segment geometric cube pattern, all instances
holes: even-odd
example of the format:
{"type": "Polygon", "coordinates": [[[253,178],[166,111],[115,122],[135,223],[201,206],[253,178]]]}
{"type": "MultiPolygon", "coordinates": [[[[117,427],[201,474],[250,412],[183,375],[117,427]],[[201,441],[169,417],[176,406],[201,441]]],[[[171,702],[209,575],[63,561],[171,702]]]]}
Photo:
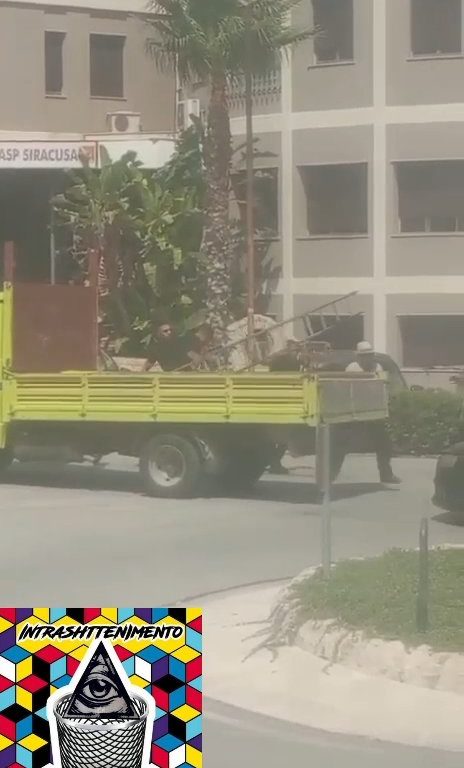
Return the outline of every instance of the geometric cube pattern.
{"type": "Polygon", "coordinates": [[[46,706],[50,695],[64,686],[68,686],[93,640],[31,639],[19,640],[19,635],[25,623],[40,626],[100,625],[115,626],[130,624],[142,627],[166,623],[184,628],[181,638],[117,639],[110,641],[132,685],[138,686],[153,696],[157,707],[151,746],[151,764],[157,768],[202,768],[202,611],[197,608],[0,608],[0,768],[43,768],[51,763],[52,758],[46,706]]]}

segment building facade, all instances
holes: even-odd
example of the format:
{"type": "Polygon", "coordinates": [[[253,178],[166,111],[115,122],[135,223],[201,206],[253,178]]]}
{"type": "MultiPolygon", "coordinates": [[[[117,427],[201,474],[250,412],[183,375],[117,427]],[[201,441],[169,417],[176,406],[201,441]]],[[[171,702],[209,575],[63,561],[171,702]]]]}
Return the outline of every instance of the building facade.
{"type": "MultiPolygon", "coordinates": [[[[357,290],[352,307],[364,317],[354,334],[371,339],[379,351],[388,351],[405,368],[464,365],[464,179],[464,0],[302,0],[295,16],[295,24],[322,30],[283,60],[281,68],[255,80],[256,185],[258,237],[273,264],[271,309],[279,316],[290,317],[357,290]]],[[[173,135],[176,128],[176,86],[174,77],[160,74],[147,53],[148,27],[145,0],[46,0],[0,0],[0,143],[25,140],[68,141],[102,136],[124,139],[141,152],[153,148],[152,136],[173,135]]],[[[10,233],[12,218],[8,210],[12,187],[4,169],[8,166],[0,151],[0,241],[10,233]]],[[[233,134],[237,149],[244,142],[243,91],[236,84],[230,94],[233,134]]],[[[243,152],[236,155],[235,188],[243,200],[243,152]]]]}
{"type": "Polygon", "coordinates": [[[68,2],[53,0],[0,0],[0,135],[22,136],[20,134],[81,135],[105,133],[119,127],[110,116],[123,112],[135,114],[133,127],[146,133],[172,133],[175,129],[175,84],[173,78],[159,73],[147,51],[147,44],[150,34],[146,13],[147,3],[142,0],[75,0],[68,2]]]}
{"type": "MultiPolygon", "coordinates": [[[[268,170],[266,194],[258,200],[275,230],[269,238],[270,251],[281,270],[274,302],[276,313],[289,317],[356,290],[353,309],[363,313],[365,327],[358,332],[372,340],[378,350],[390,352],[404,368],[464,365],[464,13],[462,0],[303,0],[295,21],[304,26],[315,25],[325,31],[299,47],[274,76],[256,82],[254,130],[259,137],[257,166],[268,170]],[[276,194],[275,212],[265,198],[276,194]]],[[[233,131],[238,145],[243,141],[242,93],[233,94],[233,131]]]]}
{"type": "Polygon", "coordinates": [[[51,200],[68,184],[65,169],[82,167],[82,157],[93,167],[99,167],[108,160],[117,160],[131,149],[146,168],[157,168],[173,155],[176,127],[176,77],[158,73],[147,44],[152,33],[145,0],[73,0],[67,3],[62,0],[0,0],[0,254],[5,242],[15,242],[17,279],[55,279],[64,249],[51,225],[51,200]]]}

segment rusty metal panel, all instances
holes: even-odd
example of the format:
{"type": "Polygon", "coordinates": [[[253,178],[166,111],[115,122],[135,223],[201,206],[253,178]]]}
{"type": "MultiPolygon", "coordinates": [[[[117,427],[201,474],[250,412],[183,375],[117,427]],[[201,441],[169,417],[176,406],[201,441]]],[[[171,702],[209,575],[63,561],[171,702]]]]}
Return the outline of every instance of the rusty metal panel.
{"type": "Polygon", "coordinates": [[[67,285],[25,284],[16,283],[14,287],[13,304],[13,370],[19,373],[55,373],[67,370],[88,371],[97,370],[98,351],[97,293],[94,287],[67,285]]]}

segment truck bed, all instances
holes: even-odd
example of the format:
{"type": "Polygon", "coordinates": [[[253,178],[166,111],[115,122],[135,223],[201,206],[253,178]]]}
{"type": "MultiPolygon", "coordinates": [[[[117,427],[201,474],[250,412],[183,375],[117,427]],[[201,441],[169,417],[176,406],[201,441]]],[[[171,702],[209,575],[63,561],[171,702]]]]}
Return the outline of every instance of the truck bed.
{"type": "Polygon", "coordinates": [[[320,376],[302,374],[260,373],[233,374],[183,373],[132,374],[128,373],[65,372],[58,374],[3,374],[2,421],[4,425],[14,421],[155,423],[189,423],[300,424],[315,426],[322,420],[329,423],[382,419],[388,415],[385,382],[369,375],[327,374],[320,376]]]}

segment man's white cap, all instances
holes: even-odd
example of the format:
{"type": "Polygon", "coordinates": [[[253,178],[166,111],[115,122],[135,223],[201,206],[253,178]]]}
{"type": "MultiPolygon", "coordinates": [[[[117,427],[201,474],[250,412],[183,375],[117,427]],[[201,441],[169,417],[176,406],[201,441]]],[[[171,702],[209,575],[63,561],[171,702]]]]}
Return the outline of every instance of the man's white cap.
{"type": "Polygon", "coordinates": [[[357,353],[360,354],[371,354],[375,351],[374,350],[371,344],[367,341],[362,341],[357,344],[357,353]]]}

